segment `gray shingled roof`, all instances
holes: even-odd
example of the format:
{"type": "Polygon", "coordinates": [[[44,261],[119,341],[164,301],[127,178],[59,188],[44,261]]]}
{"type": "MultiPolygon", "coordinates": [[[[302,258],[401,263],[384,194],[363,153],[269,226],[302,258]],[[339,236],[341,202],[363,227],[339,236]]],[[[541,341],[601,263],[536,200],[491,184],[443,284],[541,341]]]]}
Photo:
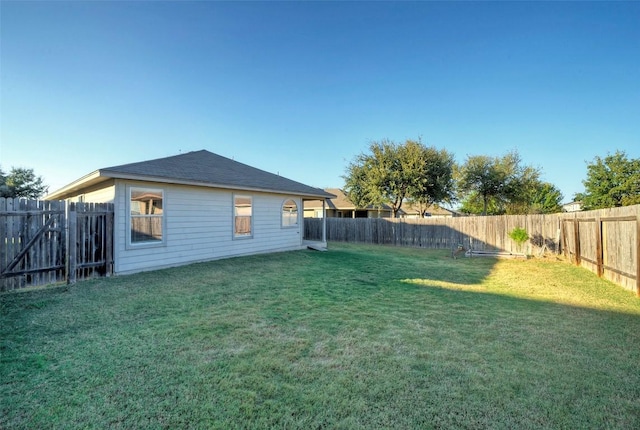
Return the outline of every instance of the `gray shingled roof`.
{"type": "Polygon", "coordinates": [[[261,170],[205,150],[201,150],[174,156],[99,169],[101,176],[113,177],[132,176],[154,180],[163,179],[167,182],[186,183],[194,183],[209,186],[218,186],[224,188],[255,190],[306,195],[317,197],[334,197],[320,188],[314,188],[278,175],[261,170]]]}

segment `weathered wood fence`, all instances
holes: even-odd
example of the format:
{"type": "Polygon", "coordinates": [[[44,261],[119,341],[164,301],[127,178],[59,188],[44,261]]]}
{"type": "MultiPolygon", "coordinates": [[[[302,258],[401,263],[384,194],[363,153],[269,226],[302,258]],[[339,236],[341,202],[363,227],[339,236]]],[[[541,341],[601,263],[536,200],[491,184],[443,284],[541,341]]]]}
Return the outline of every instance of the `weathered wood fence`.
{"type": "MultiPolygon", "coordinates": [[[[561,222],[557,215],[520,215],[514,216],[459,217],[412,219],[375,218],[327,218],[327,240],[442,249],[454,249],[460,245],[468,249],[479,251],[495,251],[536,253],[542,251],[559,252],[561,222]],[[526,249],[518,250],[516,244],[509,238],[508,233],[517,227],[525,228],[533,238],[526,244],[526,249]]],[[[305,239],[319,240],[321,236],[322,219],[305,218],[305,239]]]]}
{"type": "Polygon", "coordinates": [[[63,201],[44,201],[0,198],[0,292],[27,287],[66,281],[70,282],[95,276],[105,276],[112,274],[113,262],[113,204],[67,203],[63,201]]]}
{"type": "Polygon", "coordinates": [[[606,209],[562,215],[562,250],[567,259],[577,265],[587,268],[602,277],[634,291],[640,296],[640,278],[637,271],[640,266],[640,205],[626,207],[606,209]]]}
{"type": "MultiPolygon", "coordinates": [[[[544,215],[520,215],[457,217],[412,219],[364,218],[327,218],[327,241],[338,241],[454,250],[459,246],[476,251],[518,253],[540,256],[544,253],[564,254],[569,261],[593,271],[599,275],[635,292],[640,296],[640,281],[638,275],[640,252],[640,205],[595,211],[544,215]],[[531,239],[525,243],[521,250],[508,234],[516,227],[525,228],[531,239]]],[[[322,233],[322,219],[305,218],[305,240],[320,240],[322,233]]]]}

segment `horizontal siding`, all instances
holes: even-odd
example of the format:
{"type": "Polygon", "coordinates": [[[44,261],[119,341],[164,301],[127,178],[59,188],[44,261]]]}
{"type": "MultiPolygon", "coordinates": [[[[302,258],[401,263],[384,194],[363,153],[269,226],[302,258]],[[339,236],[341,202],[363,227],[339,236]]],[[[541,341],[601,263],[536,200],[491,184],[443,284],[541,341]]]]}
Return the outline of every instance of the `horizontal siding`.
{"type": "MultiPolygon", "coordinates": [[[[281,210],[283,201],[293,196],[260,193],[250,194],[253,198],[253,237],[249,238],[233,239],[233,195],[232,191],[183,186],[150,186],[164,189],[165,246],[133,249],[127,249],[126,185],[147,186],[143,183],[119,181],[116,188],[117,192],[115,254],[116,258],[115,273],[128,273],[228,257],[297,249],[301,249],[302,225],[295,228],[281,228],[281,210]]],[[[300,198],[294,198],[300,209],[301,203],[300,198]]]]}
{"type": "Polygon", "coordinates": [[[80,202],[82,201],[90,203],[113,203],[115,198],[115,185],[111,185],[101,188],[93,189],[84,193],[76,196],[67,200],[71,202],[80,202]]]}

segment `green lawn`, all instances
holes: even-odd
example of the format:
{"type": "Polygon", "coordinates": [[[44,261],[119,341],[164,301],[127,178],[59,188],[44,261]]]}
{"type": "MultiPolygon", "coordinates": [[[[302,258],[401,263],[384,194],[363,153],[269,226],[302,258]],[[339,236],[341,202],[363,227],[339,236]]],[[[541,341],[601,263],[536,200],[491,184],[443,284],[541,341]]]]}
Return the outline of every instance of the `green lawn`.
{"type": "Polygon", "coordinates": [[[329,252],[303,251],[230,259],[135,275],[85,281],[76,285],[0,295],[0,428],[300,428],[496,428],[640,429],[640,298],[588,272],[553,259],[540,260],[451,259],[447,252],[331,243],[329,252]]]}

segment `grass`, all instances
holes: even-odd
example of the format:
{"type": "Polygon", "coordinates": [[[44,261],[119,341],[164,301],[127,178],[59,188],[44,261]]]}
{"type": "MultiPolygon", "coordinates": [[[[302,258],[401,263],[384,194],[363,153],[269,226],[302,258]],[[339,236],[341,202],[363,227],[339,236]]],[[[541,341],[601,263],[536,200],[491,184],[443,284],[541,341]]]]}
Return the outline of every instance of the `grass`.
{"type": "Polygon", "coordinates": [[[440,251],[352,245],[333,243],[329,253],[306,251],[237,258],[127,276],[87,281],[75,285],[0,295],[0,428],[319,428],[640,428],[640,299],[617,286],[569,264],[548,260],[452,259],[440,251]]]}

